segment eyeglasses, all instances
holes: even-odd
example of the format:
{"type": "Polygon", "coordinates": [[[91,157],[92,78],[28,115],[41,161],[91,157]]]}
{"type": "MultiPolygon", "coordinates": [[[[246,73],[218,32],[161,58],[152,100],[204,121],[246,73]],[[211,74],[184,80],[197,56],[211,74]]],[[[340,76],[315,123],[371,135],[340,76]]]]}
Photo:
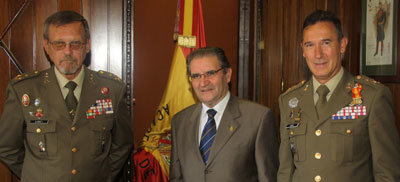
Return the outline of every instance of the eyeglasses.
{"type": "Polygon", "coordinates": [[[218,72],[224,68],[221,68],[217,70],[212,70],[208,71],[203,74],[191,74],[189,77],[190,80],[193,81],[200,80],[203,75],[205,79],[209,79],[215,77],[218,72]]]}
{"type": "Polygon", "coordinates": [[[80,50],[83,46],[84,44],[85,46],[86,42],[74,41],[69,42],[71,43],[67,43],[63,41],[52,41],[54,42],[49,42],[55,50],[62,50],[67,46],[65,45],[69,44],[71,49],[74,50],[80,50]]]}

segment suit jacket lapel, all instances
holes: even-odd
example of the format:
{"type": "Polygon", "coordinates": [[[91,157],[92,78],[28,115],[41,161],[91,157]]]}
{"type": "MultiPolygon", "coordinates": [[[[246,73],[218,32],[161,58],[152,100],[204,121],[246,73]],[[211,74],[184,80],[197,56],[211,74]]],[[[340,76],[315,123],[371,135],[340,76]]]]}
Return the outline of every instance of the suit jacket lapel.
{"type": "Polygon", "coordinates": [[[71,117],[69,115],[67,107],[66,107],[64,99],[60,89],[59,84],[55,75],[54,68],[53,66],[49,69],[43,72],[44,76],[41,82],[42,87],[41,87],[43,95],[46,98],[41,98],[42,100],[46,100],[47,104],[48,102],[48,107],[53,109],[52,110],[59,112],[57,114],[61,115],[64,119],[69,120],[71,120],[71,117]]]}
{"type": "Polygon", "coordinates": [[[192,137],[187,139],[191,145],[190,148],[190,150],[192,150],[196,153],[197,159],[202,165],[205,165],[200,152],[199,147],[199,134],[200,118],[202,107],[201,103],[198,103],[193,113],[192,114],[188,123],[188,131],[186,132],[193,133],[192,137]]]}
{"type": "Polygon", "coordinates": [[[214,141],[211,148],[210,155],[208,161],[209,161],[207,165],[210,165],[216,157],[220,151],[229,140],[234,133],[236,132],[240,125],[235,119],[239,117],[240,113],[237,100],[238,99],[233,96],[231,96],[220,122],[214,141]]]}
{"type": "Polygon", "coordinates": [[[317,127],[327,120],[332,117],[333,113],[334,114],[342,108],[349,104],[352,100],[352,94],[351,90],[354,85],[354,79],[352,75],[346,71],[345,70],[342,78],[335,89],[327,103],[327,105],[323,111],[323,113],[320,117],[318,122],[316,126],[317,127]]]}
{"type": "Polygon", "coordinates": [[[86,112],[90,107],[91,105],[95,104],[97,99],[99,99],[99,94],[96,94],[96,91],[101,92],[101,88],[99,88],[99,84],[97,82],[97,77],[95,77],[95,72],[92,71],[84,67],[85,71],[85,74],[80,97],[77,108],[76,115],[74,118],[73,123],[74,124],[78,121],[79,121],[81,117],[86,117],[86,112]]]}

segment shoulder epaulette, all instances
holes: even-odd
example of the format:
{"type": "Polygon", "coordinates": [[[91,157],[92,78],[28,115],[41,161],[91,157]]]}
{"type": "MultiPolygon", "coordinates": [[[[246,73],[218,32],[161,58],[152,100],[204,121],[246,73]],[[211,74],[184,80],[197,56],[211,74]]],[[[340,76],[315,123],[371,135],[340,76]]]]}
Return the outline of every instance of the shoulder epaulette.
{"type": "Polygon", "coordinates": [[[357,75],[355,80],[360,83],[367,84],[373,86],[377,86],[382,85],[381,83],[375,80],[364,75],[357,75]]]}
{"type": "Polygon", "coordinates": [[[302,81],[295,85],[287,89],[282,95],[285,95],[290,92],[297,89],[298,88],[302,87],[306,82],[307,81],[303,80],[302,81]]]}
{"type": "Polygon", "coordinates": [[[28,73],[20,74],[15,77],[11,80],[11,83],[14,84],[27,79],[36,77],[40,75],[40,72],[36,70],[36,71],[28,73]]]}
{"type": "Polygon", "coordinates": [[[99,70],[98,73],[99,76],[110,79],[115,80],[120,82],[122,81],[121,78],[120,78],[116,75],[112,73],[101,70],[99,70]]]}

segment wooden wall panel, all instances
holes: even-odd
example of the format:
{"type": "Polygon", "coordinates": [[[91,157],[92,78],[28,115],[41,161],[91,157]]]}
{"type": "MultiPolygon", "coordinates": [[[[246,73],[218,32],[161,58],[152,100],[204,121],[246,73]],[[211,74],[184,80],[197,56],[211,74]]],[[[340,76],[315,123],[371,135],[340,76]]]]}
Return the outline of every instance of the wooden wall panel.
{"type": "MultiPolygon", "coordinates": [[[[0,102],[0,117],[3,111],[6,94],[6,89],[8,82],[10,79],[10,75],[9,69],[10,67],[8,57],[4,51],[0,48],[0,102]]],[[[8,0],[2,0],[4,1],[0,1],[0,33],[3,33],[4,28],[5,29],[9,22],[9,5],[8,0]]],[[[1,163],[0,164],[0,181],[2,181],[6,182],[11,181],[12,175],[9,171],[7,167],[1,163]]],[[[9,45],[9,33],[4,37],[3,41],[8,47],[9,45]]]]}
{"type": "MultiPolygon", "coordinates": [[[[0,100],[0,116],[3,110],[3,105],[5,101],[6,93],[6,89],[8,82],[10,79],[10,71],[9,73],[10,63],[7,54],[0,48],[0,100]]],[[[5,29],[9,22],[8,10],[9,6],[8,1],[0,1],[0,33],[3,33],[4,28],[5,29]]],[[[9,48],[9,34],[10,33],[6,34],[3,40],[3,41],[9,48]]]]}
{"type": "MultiPolygon", "coordinates": [[[[15,22],[10,31],[11,35],[10,42],[10,49],[14,54],[17,59],[20,63],[23,71],[28,72],[33,71],[35,68],[34,57],[35,57],[34,44],[34,39],[36,38],[33,33],[33,29],[35,28],[34,20],[35,20],[34,12],[32,4],[31,4],[25,8],[24,11],[15,22]]],[[[18,0],[14,1],[10,1],[10,8],[10,14],[12,18],[15,15],[24,1],[25,0],[18,0]]],[[[13,77],[19,74],[13,66],[12,68],[11,77],[13,77]]]]}
{"type": "Polygon", "coordinates": [[[134,107],[134,139],[137,146],[143,137],[146,130],[150,127],[150,123],[154,118],[158,106],[168,79],[169,71],[173,55],[174,49],[173,34],[177,1],[145,0],[147,1],[135,1],[134,10],[134,54],[135,65],[134,68],[134,96],[136,100],[134,107]]]}
{"type": "Polygon", "coordinates": [[[231,65],[232,71],[233,72],[231,80],[232,85],[231,92],[233,95],[237,95],[237,76],[238,70],[237,66],[238,58],[238,36],[239,32],[238,28],[239,16],[239,0],[202,0],[202,3],[205,28],[206,40],[207,46],[216,46],[220,47],[224,50],[227,57],[231,65]]]}
{"type": "MultiPolygon", "coordinates": [[[[261,59],[261,69],[263,70],[260,75],[262,84],[261,89],[261,104],[265,105],[271,108],[278,108],[278,97],[281,92],[280,90],[282,70],[283,46],[282,47],[283,37],[283,18],[284,14],[283,9],[283,1],[277,1],[271,0],[263,4],[264,10],[263,19],[265,22],[262,27],[262,39],[265,44],[265,51],[262,52],[261,59]]],[[[279,114],[279,109],[273,109],[276,118],[279,114]]]]}
{"type": "Polygon", "coordinates": [[[347,1],[340,0],[337,4],[339,8],[338,8],[336,13],[342,22],[343,32],[345,36],[347,36],[349,41],[343,62],[344,67],[354,75],[359,75],[360,45],[360,38],[361,16],[361,0],[347,1]]]}
{"type": "Polygon", "coordinates": [[[39,0],[35,0],[32,5],[34,6],[35,12],[35,24],[36,22],[35,30],[35,34],[36,38],[34,42],[35,46],[36,46],[35,53],[35,69],[38,70],[43,70],[49,67],[50,65],[49,61],[46,58],[44,53],[43,44],[43,38],[44,22],[47,17],[51,14],[56,12],[57,10],[57,1],[39,0]]]}
{"type": "Polygon", "coordinates": [[[283,43],[283,51],[284,49],[282,68],[283,69],[282,74],[282,80],[284,81],[283,90],[286,90],[289,86],[294,85],[298,83],[298,79],[302,77],[302,70],[303,58],[301,50],[301,29],[302,25],[300,21],[301,16],[292,16],[295,15],[299,15],[301,12],[300,5],[300,1],[284,1],[284,6],[288,9],[284,11],[283,26],[284,31],[283,38],[284,36],[283,43]]]}
{"type": "Polygon", "coordinates": [[[81,2],[81,0],[59,0],[58,3],[58,10],[70,10],[75,11],[79,13],[82,13],[81,2]]]}
{"type": "Polygon", "coordinates": [[[400,117],[400,110],[399,112],[400,104],[400,84],[393,83],[389,83],[384,85],[388,86],[392,93],[394,104],[395,110],[395,114],[397,121],[397,127],[400,135],[400,121],[399,123],[400,117]]]}

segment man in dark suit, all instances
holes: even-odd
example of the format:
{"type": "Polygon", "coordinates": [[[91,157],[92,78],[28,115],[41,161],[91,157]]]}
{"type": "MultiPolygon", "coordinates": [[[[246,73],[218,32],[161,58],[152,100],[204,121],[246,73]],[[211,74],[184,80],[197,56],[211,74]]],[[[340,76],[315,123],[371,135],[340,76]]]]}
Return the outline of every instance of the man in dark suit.
{"type": "Polygon", "coordinates": [[[333,13],[317,10],[306,18],[303,25],[303,38],[302,43],[303,55],[312,74],[311,78],[293,87],[280,96],[279,102],[281,117],[281,127],[280,164],[278,175],[278,182],[332,181],[377,182],[389,182],[400,181],[400,147],[399,136],[396,128],[391,93],[387,87],[365,76],[353,76],[342,67],[341,63],[348,41],[343,35],[340,21],[333,13]]]}
{"type": "Polygon", "coordinates": [[[272,111],[264,106],[235,97],[230,94],[228,84],[231,80],[232,70],[223,50],[216,47],[209,47],[195,50],[187,57],[188,73],[192,86],[200,103],[192,105],[175,115],[172,121],[172,151],[170,177],[170,181],[202,182],[206,181],[210,182],[255,181],[276,181],[276,173],[278,165],[278,145],[275,124],[272,111]]]}
{"type": "Polygon", "coordinates": [[[60,11],[48,17],[45,23],[44,40],[43,44],[46,52],[52,63],[52,67],[46,70],[20,75],[10,81],[7,90],[7,96],[4,110],[0,122],[0,159],[23,181],[61,182],[66,181],[113,181],[122,168],[132,149],[132,126],[131,121],[125,100],[125,85],[117,76],[103,71],[95,72],[83,65],[86,55],[90,50],[90,35],[87,21],[80,15],[72,11],[60,11]]]}

